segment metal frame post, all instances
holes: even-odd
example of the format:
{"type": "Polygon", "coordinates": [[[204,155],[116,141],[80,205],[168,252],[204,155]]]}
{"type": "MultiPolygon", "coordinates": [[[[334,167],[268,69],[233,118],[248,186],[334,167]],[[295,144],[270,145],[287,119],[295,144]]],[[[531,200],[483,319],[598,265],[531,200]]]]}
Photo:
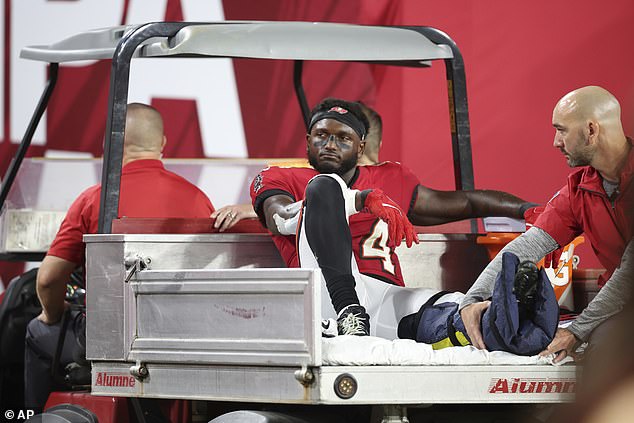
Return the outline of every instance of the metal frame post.
{"type": "Polygon", "coordinates": [[[143,25],[123,37],[119,42],[113,56],[111,71],[111,79],[108,103],[108,115],[106,125],[102,176],[101,203],[98,225],[98,233],[111,233],[112,221],[118,217],[119,200],[125,126],[131,59],[137,47],[144,41],[153,37],[173,37],[180,29],[192,24],[181,22],[157,22],[143,25]]]}
{"type": "Polygon", "coordinates": [[[435,28],[427,27],[409,27],[425,36],[436,44],[443,44],[450,47],[454,57],[450,59],[445,59],[450,117],[452,140],[452,149],[454,157],[454,172],[456,189],[465,190],[474,190],[474,181],[469,118],[467,100],[465,67],[461,53],[454,41],[445,33],[435,28]]]}
{"type": "MultiPolygon", "coordinates": [[[[475,188],[469,119],[467,98],[466,79],[464,61],[461,53],[455,42],[445,33],[435,28],[429,27],[406,27],[420,33],[436,44],[443,44],[451,47],[454,58],[444,60],[446,71],[452,142],[452,148],[454,164],[454,175],[456,190],[474,190],[475,188]]],[[[478,233],[477,219],[471,219],[471,233],[478,233]]]]}
{"type": "Polygon", "coordinates": [[[293,79],[295,91],[299,104],[302,115],[302,119],[305,125],[306,129],[308,129],[309,122],[310,116],[310,109],[307,103],[305,93],[302,82],[303,64],[303,60],[296,60],[294,63],[293,79]]]}
{"type": "MultiPolygon", "coordinates": [[[[2,211],[4,204],[15,178],[32,140],[33,136],[46,109],[53,91],[56,85],[58,75],[59,63],[50,63],[49,72],[49,78],[24,135],[16,153],[12,160],[2,181],[0,192],[0,211],[2,211]]],[[[4,141],[9,142],[9,140],[4,141]]]]}

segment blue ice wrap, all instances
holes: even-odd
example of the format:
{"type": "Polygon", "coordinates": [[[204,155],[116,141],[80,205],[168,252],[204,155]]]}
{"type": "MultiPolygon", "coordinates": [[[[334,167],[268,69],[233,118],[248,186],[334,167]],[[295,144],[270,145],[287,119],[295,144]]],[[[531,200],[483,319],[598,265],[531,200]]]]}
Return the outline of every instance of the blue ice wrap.
{"type": "Polygon", "coordinates": [[[549,345],[553,338],[559,322],[559,308],[553,288],[544,270],[540,269],[537,292],[536,292],[534,313],[527,319],[520,321],[516,298],[513,292],[514,277],[520,260],[512,253],[503,253],[502,262],[502,269],[498,276],[495,284],[490,306],[484,314],[482,320],[482,332],[485,343],[489,351],[501,350],[520,355],[534,355],[542,351],[549,345]]]}

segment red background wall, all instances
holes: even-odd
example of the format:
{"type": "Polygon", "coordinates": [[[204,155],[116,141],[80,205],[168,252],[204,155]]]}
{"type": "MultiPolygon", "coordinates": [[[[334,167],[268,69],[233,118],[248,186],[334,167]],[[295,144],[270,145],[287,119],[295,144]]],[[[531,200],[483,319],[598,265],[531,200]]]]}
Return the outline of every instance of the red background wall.
{"type": "MultiPolygon", "coordinates": [[[[610,1],[609,7],[600,7],[592,0],[512,2],[500,0],[436,2],[411,0],[395,1],[360,0],[348,2],[311,3],[288,1],[275,2],[276,8],[265,2],[255,5],[247,0],[225,2],[226,19],[308,20],[390,25],[430,25],[447,32],[460,48],[465,60],[476,187],[505,190],[535,202],[545,202],[562,186],[569,169],[560,153],[552,147],[553,131],[551,124],[552,109],[559,98],[571,90],[586,85],[600,85],[614,93],[621,101],[626,132],[631,134],[634,124],[634,82],[631,76],[634,65],[634,56],[627,53],[634,38],[634,2],[627,0],[610,1]]],[[[356,65],[355,70],[343,71],[335,65],[311,63],[306,70],[307,93],[312,103],[327,95],[363,100],[377,109],[384,119],[384,142],[380,158],[400,161],[414,170],[424,184],[439,189],[453,189],[452,164],[446,96],[443,65],[421,70],[356,65]]],[[[236,67],[250,156],[265,157],[303,154],[301,123],[290,117],[297,113],[292,92],[280,92],[280,84],[290,86],[291,66],[238,63],[236,67]],[[258,74],[274,74],[275,86],[260,85],[258,74]],[[280,109],[288,119],[282,126],[270,127],[280,109]],[[241,94],[248,89],[259,101],[241,94]],[[261,119],[250,119],[251,113],[261,119]]],[[[600,266],[587,244],[578,249],[584,267],[600,266]]]]}
{"type": "MultiPolygon", "coordinates": [[[[626,130],[631,135],[634,123],[634,84],[630,75],[634,66],[634,56],[630,53],[634,32],[634,3],[630,0],[609,0],[609,7],[591,0],[511,2],[502,0],[455,0],[451,2],[420,0],[277,1],[227,0],[223,4],[226,19],[289,20],[323,21],[389,25],[429,25],[443,30],[454,39],[462,52],[466,67],[476,188],[505,189],[531,201],[544,202],[561,186],[569,170],[559,152],[552,147],[551,113],[555,102],[568,91],[584,85],[602,85],[621,99],[626,130]]],[[[307,63],[304,79],[310,105],[327,96],[360,99],[375,107],[384,118],[384,145],[380,158],[400,161],[414,170],[424,184],[437,189],[452,189],[453,183],[444,69],[441,63],[426,71],[356,64],[307,63]]],[[[303,127],[292,87],[292,63],[238,60],[234,62],[240,101],[250,157],[291,157],[304,155],[303,127]]],[[[103,62],[89,67],[62,68],[58,88],[49,108],[46,146],[33,148],[29,154],[39,156],[48,148],[79,150],[101,155],[107,98],[109,63],[103,62]]],[[[180,143],[170,145],[167,157],[194,157],[202,155],[200,134],[192,101],[156,99],[152,102],[164,112],[169,139],[180,139],[180,143]]],[[[9,124],[5,115],[5,135],[0,147],[0,172],[4,173],[15,147],[7,138],[9,124]]],[[[169,0],[165,20],[181,20],[183,16],[180,0],[169,0]]],[[[594,267],[598,264],[586,251],[582,253],[583,267],[594,267]]],[[[10,9],[10,0],[5,0],[5,12],[10,9]]],[[[121,23],[126,23],[124,9],[121,23]]]]}

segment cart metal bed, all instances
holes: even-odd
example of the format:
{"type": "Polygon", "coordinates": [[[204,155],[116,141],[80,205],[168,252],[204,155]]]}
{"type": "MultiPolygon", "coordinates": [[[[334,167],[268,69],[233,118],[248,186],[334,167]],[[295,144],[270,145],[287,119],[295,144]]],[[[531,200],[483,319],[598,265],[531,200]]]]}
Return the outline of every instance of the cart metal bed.
{"type": "MultiPolygon", "coordinates": [[[[187,235],[146,234],[113,234],[109,235],[86,235],[89,294],[87,335],[88,357],[93,363],[92,394],[287,404],[365,404],[399,406],[446,403],[546,403],[570,401],[574,398],[575,366],[531,365],[418,365],[366,366],[324,364],[320,321],[321,279],[320,270],[283,269],[277,251],[268,236],[252,234],[209,234],[187,235]]],[[[477,247],[469,235],[420,235],[421,243],[413,248],[403,250],[405,261],[411,263],[426,250],[437,261],[452,243],[462,245],[473,253],[477,247]]],[[[448,268],[423,264],[407,270],[428,279],[435,273],[447,282],[458,276],[448,268]]]]}

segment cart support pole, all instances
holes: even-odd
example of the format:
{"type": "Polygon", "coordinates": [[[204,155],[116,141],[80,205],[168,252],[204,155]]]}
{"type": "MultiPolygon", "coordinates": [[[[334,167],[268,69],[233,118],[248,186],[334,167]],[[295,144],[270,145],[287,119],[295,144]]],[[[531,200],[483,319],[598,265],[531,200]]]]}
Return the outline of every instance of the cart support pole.
{"type": "MultiPolygon", "coordinates": [[[[451,48],[453,55],[453,59],[445,59],[450,118],[454,164],[454,172],[456,190],[475,190],[469,119],[467,97],[465,68],[463,57],[455,42],[445,33],[435,28],[427,27],[409,27],[425,36],[436,44],[444,44],[451,48]]],[[[477,219],[471,219],[471,233],[478,233],[477,219]]]]}
{"type": "Polygon", "coordinates": [[[303,65],[303,61],[297,59],[294,63],[294,68],[293,79],[295,91],[298,100],[302,115],[302,119],[304,123],[307,130],[308,130],[309,121],[310,115],[310,109],[307,103],[305,93],[302,82],[303,65]]]}
{"type": "Polygon", "coordinates": [[[113,56],[108,104],[108,115],[106,124],[102,178],[101,201],[98,225],[98,233],[111,233],[112,227],[112,221],[118,217],[121,171],[122,167],[124,136],[126,116],[130,70],[130,62],[137,47],[146,40],[153,37],[170,37],[189,24],[180,22],[158,22],[143,25],[123,37],[119,42],[113,56]]]}
{"type": "MultiPolygon", "coordinates": [[[[49,72],[49,78],[24,135],[16,153],[10,164],[4,179],[3,178],[0,193],[0,211],[2,210],[9,191],[12,185],[23,160],[30,145],[34,134],[45,111],[57,81],[59,63],[50,63],[49,72]]],[[[9,140],[4,141],[9,142],[9,140]]]]}
{"type": "Polygon", "coordinates": [[[448,35],[437,29],[429,27],[413,27],[410,28],[419,32],[435,43],[449,46],[453,54],[453,59],[445,59],[450,113],[450,119],[452,139],[452,148],[454,156],[454,170],[456,189],[463,190],[474,190],[474,181],[468,109],[466,89],[466,78],[463,58],[456,44],[448,35]]]}

